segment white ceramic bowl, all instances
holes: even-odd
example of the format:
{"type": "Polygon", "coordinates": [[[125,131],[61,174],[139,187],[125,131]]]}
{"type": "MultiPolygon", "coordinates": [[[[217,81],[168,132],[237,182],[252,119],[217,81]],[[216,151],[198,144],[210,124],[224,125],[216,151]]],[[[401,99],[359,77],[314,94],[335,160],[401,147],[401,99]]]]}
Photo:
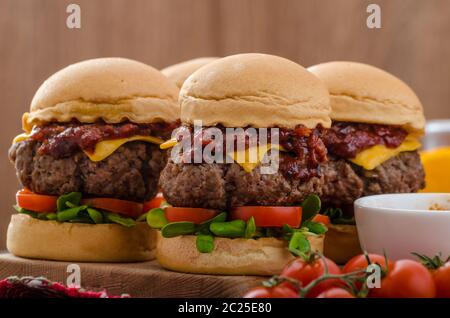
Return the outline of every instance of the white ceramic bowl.
{"type": "Polygon", "coordinates": [[[415,193],[413,194],[390,194],[369,196],[361,198],[355,201],[355,216],[361,248],[367,252],[381,254],[385,251],[390,259],[417,259],[410,252],[414,252],[433,256],[440,251],[445,258],[450,254],[450,193],[415,193]],[[433,206],[437,206],[443,210],[429,210],[433,206]]]}

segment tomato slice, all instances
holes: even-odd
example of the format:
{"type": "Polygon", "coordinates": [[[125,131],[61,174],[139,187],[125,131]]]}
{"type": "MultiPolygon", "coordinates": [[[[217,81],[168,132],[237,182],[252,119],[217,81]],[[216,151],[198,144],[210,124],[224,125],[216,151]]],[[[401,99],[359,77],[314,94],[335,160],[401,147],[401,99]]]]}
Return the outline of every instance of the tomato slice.
{"type": "Polygon", "coordinates": [[[36,212],[55,212],[57,208],[56,201],[57,203],[57,197],[55,196],[36,194],[32,192],[27,189],[24,189],[17,192],[16,197],[16,201],[18,206],[25,209],[36,212]]]}
{"type": "Polygon", "coordinates": [[[255,221],[256,226],[263,227],[281,227],[286,224],[292,227],[297,228],[301,225],[302,212],[301,207],[291,207],[261,206],[243,206],[232,209],[231,214],[231,219],[240,219],[246,221],[253,216],[255,221]]]}
{"type": "Polygon", "coordinates": [[[165,210],[165,216],[169,222],[175,222],[186,221],[195,223],[199,224],[208,220],[216,216],[219,212],[215,210],[199,208],[179,207],[167,207],[165,210]]]}
{"type": "Polygon", "coordinates": [[[131,201],[117,199],[111,198],[91,198],[87,199],[83,199],[80,203],[91,206],[95,208],[101,209],[120,214],[133,218],[136,218],[143,214],[143,204],[131,201]]]}
{"type": "Polygon", "coordinates": [[[154,198],[144,203],[143,208],[143,213],[145,213],[154,208],[159,208],[161,205],[165,200],[162,194],[163,193],[158,193],[154,198]]]}
{"type": "Polygon", "coordinates": [[[317,222],[321,223],[325,225],[329,225],[330,224],[330,220],[328,216],[320,214],[316,214],[312,219],[313,222],[317,222]]]}

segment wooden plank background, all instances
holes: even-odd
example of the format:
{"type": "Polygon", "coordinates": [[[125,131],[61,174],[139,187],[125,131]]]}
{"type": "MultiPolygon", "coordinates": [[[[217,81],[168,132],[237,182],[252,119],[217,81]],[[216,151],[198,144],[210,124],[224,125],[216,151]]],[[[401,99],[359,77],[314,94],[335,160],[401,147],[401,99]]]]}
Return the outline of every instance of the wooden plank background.
{"type": "Polygon", "coordinates": [[[222,56],[240,52],[263,52],[281,55],[306,66],[330,60],[351,60],[370,63],[390,71],[403,79],[415,89],[425,106],[427,118],[450,117],[450,18],[450,1],[444,0],[379,0],[375,1],[345,0],[112,0],[0,0],[0,94],[1,100],[0,133],[0,249],[4,247],[5,232],[18,183],[6,155],[11,140],[20,130],[20,116],[28,107],[34,92],[49,75],[68,64],[90,58],[106,56],[122,56],[137,59],[159,68],[187,59],[202,56],[222,56]],[[78,30],[66,29],[66,7],[70,2],[81,5],[82,28],[78,30]],[[382,29],[367,29],[366,24],[366,8],[369,3],[378,3],[382,9],[382,29]]]}

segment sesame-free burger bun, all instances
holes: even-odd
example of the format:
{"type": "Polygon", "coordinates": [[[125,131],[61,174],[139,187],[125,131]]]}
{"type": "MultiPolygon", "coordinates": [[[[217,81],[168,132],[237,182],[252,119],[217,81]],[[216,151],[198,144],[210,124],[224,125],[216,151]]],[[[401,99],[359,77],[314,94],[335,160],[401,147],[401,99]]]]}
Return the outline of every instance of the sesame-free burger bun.
{"type": "Polygon", "coordinates": [[[328,91],[323,83],[297,63],[281,57],[264,54],[249,53],[230,56],[211,62],[194,72],[184,83],[180,92],[179,102],[181,107],[181,122],[193,125],[194,120],[202,120],[203,126],[212,126],[220,124],[226,127],[282,127],[291,128],[297,125],[302,124],[309,128],[315,128],[319,123],[328,128],[331,121],[329,117],[330,109],[328,91]]]}
{"type": "Polygon", "coordinates": [[[178,119],[179,109],[177,104],[178,88],[156,69],[143,63],[123,58],[98,58],[84,61],[67,66],[50,77],[40,86],[31,102],[30,112],[23,115],[23,126],[25,131],[30,131],[32,125],[55,121],[60,122],[68,122],[75,118],[82,123],[91,123],[101,119],[108,123],[117,123],[127,119],[135,123],[150,123],[158,121],[172,122],[178,119]]]}
{"type": "Polygon", "coordinates": [[[356,225],[338,224],[329,224],[324,243],[324,255],[332,260],[338,264],[344,264],[353,257],[362,253],[358,236],[357,229],[356,225]]]}
{"type": "Polygon", "coordinates": [[[201,57],[176,64],[166,67],[160,71],[175,84],[180,89],[184,82],[190,75],[201,67],[213,61],[219,59],[216,57],[201,57]]]}
{"type": "Polygon", "coordinates": [[[424,129],[425,121],[422,104],[412,89],[401,80],[389,73],[373,66],[365,64],[353,62],[336,61],[315,65],[307,69],[323,81],[329,90],[332,110],[331,115],[332,120],[378,124],[397,125],[404,127],[408,131],[422,133],[424,129]]]}
{"type": "MultiPolygon", "coordinates": [[[[170,238],[164,238],[158,231],[157,240],[156,257],[161,266],[167,269],[180,272],[200,274],[235,275],[251,275],[270,276],[280,274],[285,265],[295,258],[289,251],[287,247],[287,242],[281,239],[273,238],[246,239],[242,238],[233,238],[235,239],[214,237],[214,250],[210,253],[200,253],[196,247],[196,236],[192,235],[187,235],[170,238]]],[[[322,252],[323,248],[324,236],[309,236],[308,239],[311,245],[311,250],[322,252]]]]}
{"type": "Polygon", "coordinates": [[[40,220],[24,214],[13,214],[7,232],[7,248],[9,252],[19,257],[62,261],[85,262],[127,262],[146,261],[154,258],[156,242],[156,230],[151,229],[145,222],[141,222],[130,228],[116,224],[92,224],[72,223],[40,220]]]}

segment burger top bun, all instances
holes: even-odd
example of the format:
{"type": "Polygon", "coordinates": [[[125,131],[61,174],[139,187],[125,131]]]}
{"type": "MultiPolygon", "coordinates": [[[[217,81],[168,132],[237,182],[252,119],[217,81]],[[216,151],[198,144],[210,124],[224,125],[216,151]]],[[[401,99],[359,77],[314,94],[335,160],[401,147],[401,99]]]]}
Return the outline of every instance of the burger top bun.
{"type": "Polygon", "coordinates": [[[332,110],[331,116],[332,120],[403,126],[407,130],[422,133],[424,129],[425,120],[421,103],[411,88],[401,80],[389,73],[370,65],[352,62],[335,61],[316,65],[307,69],[325,82],[329,90],[332,110]]]}
{"type": "Polygon", "coordinates": [[[101,119],[108,123],[117,123],[127,119],[136,123],[149,123],[159,121],[171,122],[178,119],[179,111],[177,104],[178,88],[157,70],[150,66],[133,60],[122,58],[99,58],[84,61],[71,65],[55,73],[43,83],[37,91],[31,103],[30,113],[25,113],[23,119],[24,130],[29,131],[33,125],[54,121],[59,122],[66,122],[76,119],[83,123],[91,123],[101,119]]]}
{"type": "Polygon", "coordinates": [[[161,72],[180,88],[183,84],[186,79],[194,72],[201,67],[219,58],[216,57],[201,57],[203,58],[198,58],[182,62],[165,68],[161,70],[161,72]]]}
{"type": "Polygon", "coordinates": [[[284,58],[271,55],[250,53],[234,55],[219,59],[202,67],[192,74],[184,83],[180,92],[179,102],[181,106],[181,122],[191,124],[196,120],[202,120],[203,126],[213,126],[219,124],[229,127],[270,127],[274,126],[292,128],[301,123],[309,128],[313,128],[320,124],[329,128],[331,121],[329,117],[330,110],[328,93],[324,84],[300,65],[284,58]]]}

